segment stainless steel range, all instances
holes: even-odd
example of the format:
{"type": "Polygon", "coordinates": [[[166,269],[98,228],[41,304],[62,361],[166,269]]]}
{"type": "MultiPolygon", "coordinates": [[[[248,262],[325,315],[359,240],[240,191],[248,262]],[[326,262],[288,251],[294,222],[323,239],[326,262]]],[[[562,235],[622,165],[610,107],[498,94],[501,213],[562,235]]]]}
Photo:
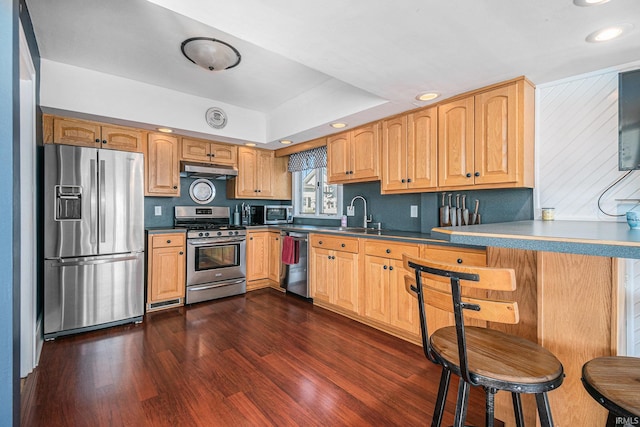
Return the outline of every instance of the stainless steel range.
{"type": "Polygon", "coordinates": [[[246,241],[246,227],[230,225],[230,211],[228,207],[175,206],[174,226],[187,228],[187,268],[186,295],[185,302],[188,304],[246,293],[246,261],[245,257],[246,241]]]}

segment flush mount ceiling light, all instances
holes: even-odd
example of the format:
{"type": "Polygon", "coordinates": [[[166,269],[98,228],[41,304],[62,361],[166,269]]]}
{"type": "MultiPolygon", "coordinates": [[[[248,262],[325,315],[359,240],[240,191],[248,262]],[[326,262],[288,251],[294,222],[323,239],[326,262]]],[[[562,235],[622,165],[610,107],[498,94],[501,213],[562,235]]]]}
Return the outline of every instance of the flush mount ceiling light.
{"type": "Polygon", "coordinates": [[[434,99],[438,97],[439,95],[438,93],[432,92],[426,92],[418,94],[415,98],[416,100],[423,101],[429,101],[434,99]]]}
{"type": "Polygon", "coordinates": [[[598,30],[593,32],[586,37],[586,41],[589,42],[596,43],[609,41],[613,39],[621,37],[624,34],[629,32],[633,27],[631,24],[624,23],[626,24],[620,24],[598,30]]]}
{"type": "Polygon", "coordinates": [[[223,41],[211,38],[201,37],[195,37],[182,41],[181,48],[183,55],[192,62],[202,67],[211,71],[220,71],[232,68],[240,64],[241,56],[237,49],[223,41]]]}
{"type": "Polygon", "coordinates": [[[338,122],[334,122],[336,123],[331,123],[330,126],[337,129],[341,129],[346,127],[347,125],[346,123],[338,122]]]}
{"type": "Polygon", "coordinates": [[[573,0],[574,4],[578,6],[585,7],[598,5],[606,3],[610,1],[611,0],[573,0]]]}
{"type": "Polygon", "coordinates": [[[280,140],[279,142],[282,144],[287,145],[292,143],[292,141],[290,140],[280,140]]]}

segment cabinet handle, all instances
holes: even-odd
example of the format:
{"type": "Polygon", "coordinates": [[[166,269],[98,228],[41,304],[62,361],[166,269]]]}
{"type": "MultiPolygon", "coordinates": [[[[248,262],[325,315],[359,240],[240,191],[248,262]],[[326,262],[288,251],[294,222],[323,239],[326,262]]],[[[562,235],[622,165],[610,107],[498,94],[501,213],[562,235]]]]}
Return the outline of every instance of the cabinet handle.
{"type": "Polygon", "coordinates": [[[251,236],[249,240],[253,240],[253,236],[252,238],[251,236]]]}
{"type": "Polygon", "coordinates": [[[102,140],[103,145],[104,144],[107,144],[107,140],[102,140]]]}
{"type": "Polygon", "coordinates": [[[180,250],[179,255],[183,255],[184,253],[185,252],[181,251],[180,250]]]}
{"type": "Polygon", "coordinates": [[[460,258],[458,258],[457,261],[458,264],[462,264],[463,262],[464,261],[460,258]]]}
{"type": "Polygon", "coordinates": [[[341,247],[345,248],[343,247],[347,246],[343,243],[341,245],[341,247]]]}
{"type": "Polygon", "coordinates": [[[96,138],[95,141],[96,143],[100,143],[100,139],[98,138],[96,138]]]}
{"type": "Polygon", "coordinates": [[[167,244],[170,244],[171,242],[171,240],[167,240],[167,244]]]}
{"type": "Polygon", "coordinates": [[[317,242],[321,245],[323,244],[323,241],[321,241],[317,242]]]}
{"type": "Polygon", "coordinates": [[[212,155],[213,154],[207,153],[207,157],[211,157],[212,155]]]}
{"type": "Polygon", "coordinates": [[[392,271],[393,270],[393,266],[389,266],[389,270],[392,271]]]}
{"type": "Polygon", "coordinates": [[[401,183],[405,183],[406,181],[407,180],[403,179],[402,178],[401,183]]]}
{"type": "Polygon", "coordinates": [[[466,176],[468,178],[470,178],[472,176],[471,173],[467,173],[466,176]]]}
{"type": "Polygon", "coordinates": [[[348,175],[349,173],[349,171],[345,171],[345,174],[348,175]]]}
{"type": "Polygon", "coordinates": [[[411,183],[412,180],[409,178],[407,180],[408,183],[411,183]]]}
{"type": "Polygon", "coordinates": [[[328,257],[329,261],[331,258],[330,254],[328,257]]]}
{"type": "Polygon", "coordinates": [[[387,265],[384,265],[383,268],[384,269],[386,270],[388,268],[387,265]]]}
{"type": "Polygon", "coordinates": [[[392,252],[391,251],[390,249],[386,249],[386,253],[388,254],[392,252]]]}
{"type": "Polygon", "coordinates": [[[480,175],[480,173],[479,172],[475,172],[474,175],[475,177],[479,177],[480,175]]]}
{"type": "Polygon", "coordinates": [[[276,237],[275,240],[278,241],[280,239],[276,237]]]}
{"type": "Polygon", "coordinates": [[[350,174],[353,174],[355,172],[351,171],[350,170],[350,174]]]}
{"type": "Polygon", "coordinates": [[[211,157],[215,157],[215,153],[211,153],[211,157]]]}
{"type": "Polygon", "coordinates": [[[173,186],[173,188],[174,190],[178,188],[177,186],[173,186]]]}

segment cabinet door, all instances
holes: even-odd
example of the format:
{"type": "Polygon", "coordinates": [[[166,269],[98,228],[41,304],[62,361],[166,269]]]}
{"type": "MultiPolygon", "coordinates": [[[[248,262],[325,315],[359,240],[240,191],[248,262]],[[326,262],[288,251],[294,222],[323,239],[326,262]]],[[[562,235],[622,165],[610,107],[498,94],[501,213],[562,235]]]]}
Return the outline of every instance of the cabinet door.
{"type": "Polygon", "coordinates": [[[402,261],[398,260],[389,260],[390,324],[412,334],[419,336],[420,332],[419,315],[417,298],[411,293],[406,290],[404,276],[411,273],[404,268],[402,261]]]}
{"type": "Polygon", "coordinates": [[[498,88],[475,96],[475,171],[477,175],[475,179],[475,184],[486,184],[515,182],[517,178],[517,151],[518,147],[517,134],[517,91],[516,84],[498,88]]]}
{"type": "Polygon", "coordinates": [[[256,185],[256,176],[258,163],[256,150],[246,147],[238,147],[238,175],[235,181],[236,197],[255,197],[257,188],[256,185]]]}
{"type": "Polygon", "coordinates": [[[350,179],[353,180],[367,179],[376,180],[380,178],[379,165],[379,128],[378,123],[374,125],[353,130],[351,141],[351,170],[350,179]]]}
{"type": "Polygon", "coordinates": [[[102,141],[101,139],[102,148],[109,149],[136,152],[142,152],[142,144],[143,132],[135,129],[112,126],[101,126],[101,133],[102,141]]]}
{"type": "Polygon", "coordinates": [[[149,241],[150,253],[148,279],[149,279],[148,288],[147,304],[167,300],[184,297],[185,293],[185,272],[186,268],[185,253],[185,234],[166,234],[150,236],[149,241]]]}
{"type": "Polygon", "coordinates": [[[438,185],[442,187],[473,185],[474,163],[474,97],[470,97],[438,106],[438,168],[438,185]]]}
{"type": "Polygon", "coordinates": [[[176,197],[180,196],[179,177],[178,148],[178,141],[176,137],[170,136],[163,134],[155,134],[151,133],[148,137],[147,155],[145,156],[146,176],[146,190],[145,195],[152,196],[161,196],[176,197]]]}
{"type": "Polygon", "coordinates": [[[269,261],[270,259],[268,278],[273,281],[279,284],[280,280],[281,264],[281,247],[280,232],[269,232],[269,261]]]}
{"type": "Polygon", "coordinates": [[[273,194],[272,198],[278,200],[292,200],[292,174],[288,170],[288,162],[289,156],[284,157],[275,157],[273,160],[273,169],[272,167],[273,175],[273,194]]]}
{"type": "Polygon", "coordinates": [[[273,151],[257,150],[257,164],[256,187],[259,193],[254,196],[269,198],[273,196],[273,175],[274,153],[273,151]]]}
{"type": "Polygon", "coordinates": [[[365,281],[363,289],[364,293],[364,315],[369,318],[377,320],[388,324],[390,320],[389,304],[390,306],[389,295],[389,260],[384,258],[375,257],[367,255],[365,258],[365,281]]]}
{"type": "Polygon", "coordinates": [[[334,286],[332,303],[342,308],[350,311],[354,313],[358,313],[358,255],[353,253],[336,251],[334,254],[335,258],[331,260],[332,268],[335,272],[333,283],[334,286]]]}
{"type": "Polygon", "coordinates": [[[437,183],[437,108],[434,107],[408,115],[407,125],[408,129],[406,156],[407,154],[407,176],[408,182],[407,187],[416,190],[425,190],[435,188],[437,183]]]}
{"type": "Polygon", "coordinates": [[[64,119],[55,117],[54,120],[53,142],[60,144],[73,145],[99,148],[101,144],[101,133],[100,124],[92,122],[79,120],[64,119]]]}
{"type": "Polygon", "coordinates": [[[312,248],[311,253],[311,289],[312,293],[311,297],[315,300],[330,303],[331,301],[331,285],[336,279],[330,275],[330,265],[334,252],[320,248],[312,248]]]}
{"type": "Polygon", "coordinates": [[[382,131],[382,165],[381,188],[383,191],[396,190],[402,190],[407,188],[407,178],[409,177],[407,169],[407,162],[411,162],[413,159],[407,159],[407,116],[402,116],[391,120],[384,121],[382,131]]]}
{"type": "Polygon", "coordinates": [[[269,256],[269,232],[250,232],[247,237],[246,257],[247,267],[246,277],[247,281],[263,279],[267,278],[269,274],[269,267],[270,263],[269,256]]]}
{"type": "Polygon", "coordinates": [[[332,136],[327,139],[327,177],[329,183],[336,183],[348,181],[351,177],[350,162],[350,142],[351,140],[349,131],[347,132],[332,136]]]}
{"type": "Polygon", "coordinates": [[[200,162],[209,162],[211,157],[210,158],[209,145],[210,145],[208,141],[197,140],[188,138],[182,138],[181,145],[181,159],[186,160],[190,160],[200,162]]]}
{"type": "Polygon", "coordinates": [[[237,166],[237,147],[233,145],[220,144],[214,143],[210,143],[209,147],[209,154],[211,154],[211,162],[217,164],[233,166],[237,166]]]}

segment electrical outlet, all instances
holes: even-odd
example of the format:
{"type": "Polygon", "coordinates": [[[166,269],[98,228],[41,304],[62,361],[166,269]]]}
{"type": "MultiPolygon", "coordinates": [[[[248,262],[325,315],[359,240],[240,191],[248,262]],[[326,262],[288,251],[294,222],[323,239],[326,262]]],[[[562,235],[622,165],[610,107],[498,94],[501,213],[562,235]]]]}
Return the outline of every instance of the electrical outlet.
{"type": "Polygon", "coordinates": [[[347,216],[355,216],[355,207],[353,206],[347,206],[347,216]]]}
{"type": "Polygon", "coordinates": [[[416,205],[411,205],[410,217],[415,218],[419,217],[418,216],[418,206],[416,205]]]}
{"type": "Polygon", "coordinates": [[[161,216],[162,214],[162,207],[160,206],[155,206],[154,209],[154,215],[157,216],[161,216]]]}

